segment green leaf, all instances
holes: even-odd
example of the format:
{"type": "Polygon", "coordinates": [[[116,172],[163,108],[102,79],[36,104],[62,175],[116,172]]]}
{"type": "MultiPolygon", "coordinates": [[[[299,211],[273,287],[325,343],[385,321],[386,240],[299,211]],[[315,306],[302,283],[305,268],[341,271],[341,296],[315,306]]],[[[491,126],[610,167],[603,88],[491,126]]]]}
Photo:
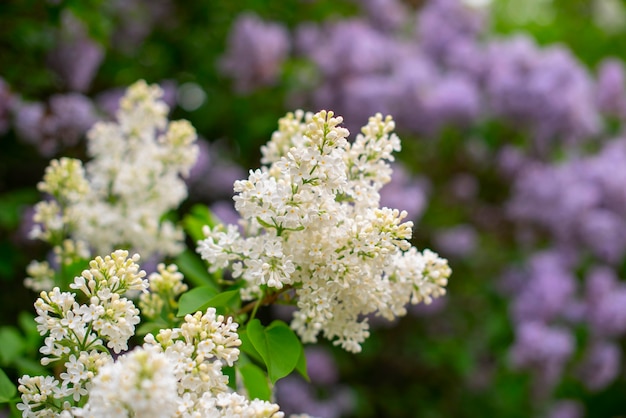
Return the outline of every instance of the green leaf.
{"type": "Polygon", "coordinates": [[[240,297],[240,289],[234,289],[232,290],[228,290],[220,293],[215,296],[209,300],[207,307],[209,306],[217,308],[222,307],[231,307],[239,301],[240,297]]]}
{"type": "Polygon", "coordinates": [[[279,379],[286,376],[294,370],[298,364],[303,351],[302,344],[293,331],[284,322],[277,320],[274,321],[265,329],[258,319],[254,319],[247,325],[248,336],[254,347],[263,359],[268,371],[271,382],[274,383],[279,379]]]}
{"type": "Polygon", "coordinates": [[[20,333],[16,328],[8,326],[0,328],[0,341],[3,341],[0,345],[0,360],[4,366],[13,362],[16,358],[20,356],[24,348],[24,342],[20,333]]]}
{"type": "Polygon", "coordinates": [[[296,367],[296,371],[307,381],[310,382],[310,377],[308,376],[306,356],[303,349],[301,349],[300,356],[297,363],[296,367]]]}
{"type": "Polygon", "coordinates": [[[200,257],[195,254],[191,251],[187,249],[175,259],[175,263],[188,281],[195,286],[205,286],[214,288],[217,293],[218,288],[215,282],[215,278],[212,274],[208,272],[207,267],[200,257]]]}
{"type": "Polygon", "coordinates": [[[206,286],[202,286],[193,289],[181,295],[179,302],[179,306],[177,316],[181,317],[191,313],[206,309],[208,306],[208,301],[216,295],[216,291],[212,287],[206,286]]]}
{"type": "Polygon", "coordinates": [[[250,340],[246,329],[238,330],[239,339],[242,341],[240,348],[242,352],[246,354],[254,360],[260,364],[265,364],[263,359],[250,340]]]}
{"type": "Polygon", "coordinates": [[[207,286],[203,286],[191,290],[183,294],[179,301],[179,309],[177,315],[179,317],[199,311],[205,311],[208,307],[223,308],[232,308],[239,300],[239,289],[229,290],[222,292],[216,294],[214,289],[207,286]]]}
{"type": "Polygon", "coordinates": [[[13,364],[17,370],[19,375],[23,375],[27,374],[31,376],[42,376],[46,375],[50,373],[50,371],[40,364],[40,362],[33,359],[29,357],[20,357],[15,360],[13,364]]]}
{"type": "Polygon", "coordinates": [[[0,369],[0,403],[6,403],[11,401],[15,396],[17,392],[17,388],[16,387],[11,380],[10,380],[2,369],[0,369]]]}
{"type": "Polygon", "coordinates": [[[247,392],[250,399],[258,399],[268,401],[270,401],[271,395],[271,390],[266,376],[263,370],[251,363],[248,363],[238,368],[243,380],[243,384],[247,392]]]}

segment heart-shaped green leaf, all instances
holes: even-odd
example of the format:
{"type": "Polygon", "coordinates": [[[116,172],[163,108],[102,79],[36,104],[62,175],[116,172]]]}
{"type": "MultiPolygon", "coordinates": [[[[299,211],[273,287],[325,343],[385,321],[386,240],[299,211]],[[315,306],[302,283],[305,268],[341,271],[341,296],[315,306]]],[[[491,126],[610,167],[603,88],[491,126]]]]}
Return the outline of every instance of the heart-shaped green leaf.
{"type": "Polygon", "coordinates": [[[263,359],[266,366],[270,380],[273,384],[279,379],[286,376],[294,370],[298,364],[303,351],[302,344],[299,339],[291,329],[284,322],[277,320],[272,322],[268,327],[264,328],[259,319],[254,319],[247,325],[247,334],[255,349],[263,359]]]}

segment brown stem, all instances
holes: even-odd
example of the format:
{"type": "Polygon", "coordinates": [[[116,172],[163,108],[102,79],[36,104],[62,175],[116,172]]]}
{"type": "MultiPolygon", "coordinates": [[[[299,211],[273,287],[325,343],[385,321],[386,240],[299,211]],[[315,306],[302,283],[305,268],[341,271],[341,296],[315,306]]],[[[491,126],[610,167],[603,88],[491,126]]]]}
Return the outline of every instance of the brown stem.
{"type": "MultiPolygon", "coordinates": [[[[281,295],[287,291],[293,288],[292,284],[284,287],[280,290],[274,293],[269,294],[264,297],[259,306],[265,306],[273,304],[281,295]]],[[[249,312],[253,310],[254,308],[259,302],[257,299],[248,303],[241,308],[234,316],[238,316],[249,312]]]]}

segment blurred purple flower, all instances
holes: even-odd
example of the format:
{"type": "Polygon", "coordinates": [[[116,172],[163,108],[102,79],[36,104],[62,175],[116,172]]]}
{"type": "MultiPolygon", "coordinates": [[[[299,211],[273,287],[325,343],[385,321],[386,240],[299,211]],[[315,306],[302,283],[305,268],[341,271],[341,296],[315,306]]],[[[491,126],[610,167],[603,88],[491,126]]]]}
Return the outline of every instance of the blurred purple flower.
{"type": "Polygon", "coordinates": [[[26,142],[35,146],[41,154],[47,157],[53,156],[60,148],[76,145],[90,127],[98,120],[98,116],[90,99],[78,93],[53,95],[47,104],[39,103],[27,103],[23,102],[16,104],[13,108],[15,123],[15,128],[19,137],[26,142]]]}
{"type": "Polygon", "coordinates": [[[478,234],[474,226],[467,224],[461,224],[449,228],[438,230],[435,235],[434,240],[434,245],[440,255],[447,258],[450,257],[468,257],[477,248],[478,234]]]}
{"type": "Polygon", "coordinates": [[[546,389],[551,388],[560,379],[564,366],[574,351],[575,342],[571,333],[564,328],[552,327],[540,322],[524,322],[516,326],[516,340],[510,351],[511,360],[514,367],[534,370],[536,374],[537,386],[546,389]]]}
{"type": "Polygon", "coordinates": [[[584,415],[584,409],[579,401],[571,400],[560,400],[553,403],[548,412],[547,418],[582,418],[584,415]]]}
{"type": "Polygon", "coordinates": [[[82,92],[86,91],[89,87],[104,57],[104,50],[101,45],[89,38],[86,30],[83,24],[70,13],[64,13],[62,17],[61,28],[58,45],[48,54],[48,62],[51,68],[60,75],[64,83],[70,90],[82,92]]]}
{"type": "Polygon", "coordinates": [[[608,268],[594,269],[587,277],[587,316],[592,333],[599,336],[614,337],[620,336],[626,333],[626,284],[619,282],[614,271],[608,268]]]}
{"type": "Polygon", "coordinates": [[[302,379],[295,376],[289,376],[280,380],[276,384],[276,399],[279,404],[286,415],[305,413],[311,416],[327,418],[338,418],[350,413],[354,409],[355,403],[354,395],[351,389],[345,386],[339,385],[327,385],[321,387],[329,395],[323,399],[318,398],[316,394],[317,389],[315,385],[309,384],[302,379]]]}
{"type": "Polygon", "coordinates": [[[600,110],[605,113],[620,117],[626,117],[626,76],[623,61],[612,58],[607,58],[601,62],[598,70],[597,83],[597,103],[600,110]]]}
{"type": "Polygon", "coordinates": [[[157,24],[171,26],[176,24],[175,15],[173,8],[174,4],[171,0],[111,0],[106,4],[112,16],[114,16],[118,23],[112,37],[112,43],[115,49],[119,50],[127,54],[132,54],[138,49],[157,24]]]}
{"type": "Polygon", "coordinates": [[[305,354],[307,362],[307,371],[312,383],[320,385],[331,385],[337,383],[339,379],[339,373],[335,362],[331,352],[324,348],[319,346],[311,346],[305,348],[305,354]]]}
{"type": "Polygon", "coordinates": [[[486,16],[483,10],[470,7],[459,0],[429,0],[421,10],[417,22],[417,36],[426,52],[440,62],[445,62],[454,51],[455,46],[460,43],[473,42],[486,27],[486,16]]]}
{"type": "Polygon", "coordinates": [[[407,220],[417,221],[420,217],[425,209],[428,201],[428,191],[430,186],[425,178],[420,178],[412,177],[408,171],[399,163],[392,164],[393,172],[391,181],[380,190],[380,202],[381,206],[408,211],[407,220]]]}
{"type": "Polygon", "coordinates": [[[613,382],[620,373],[622,356],[620,347],[617,344],[605,341],[596,341],[589,346],[585,356],[579,368],[579,375],[581,382],[583,382],[589,390],[596,391],[602,390],[608,385],[613,382]]]}
{"type": "Polygon", "coordinates": [[[210,207],[211,212],[223,223],[226,224],[238,225],[241,218],[238,212],[236,211],[232,202],[224,201],[225,200],[220,200],[211,204],[210,207]]]}
{"type": "Polygon", "coordinates": [[[555,46],[540,50],[530,37],[518,36],[507,40],[491,42],[488,46],[488,73],[485,78],[488,101],[491,110],[496,117],[503,117],[511,122],[517,127],[524,128],[528,124],[538,155],[545,155],[551,148],[555,139],[559,138],[562,143],[568,144],[577,143],[599,132],[601,126],[598,111],[595,107],[594,84],[589,74],[567,49],[555,46]]]}
{"type": "Polygon", "coordinates": [[[235,85],[235,90],[240,93],[247,93],[258,87],[275,84],[280,76],[282,62],[287,58],[290,47],[289,35],[287,29],[281,24],[262,21],[259,17],[252,13],[245,13],[240,15],[234,23],[229,34],[227,51],[219,63],[219,68],[223,74],[233,78],[235,85]]]}
{"type": "Polygon", "coordinates": [[[399,30],[406,21],[406,15],[409,13],[406,6],[400,0],[358,0],[355,2],[359,3],[372,23],[374,27],[384,30],[399,30]]]}
{"type": "Polygon", "coordinates": [[[587,249],[600,260],[617,264],[626,253],[626,190],[623,186],[626,182],[626,170],[621,170],[626,164],[626,139],[617,139],[609,142],[595,155],[572,158],[560,164],[554,165],[530,162],[520,169],[513,185],[512,197],[507,206],[508,216],[524,228],[534,225],[543,230],[548,231],[558,245],[579,249],[587,249]]]}
{"type": "Polygon", "coordinates": [[[477,118],[480,112],[481,105],[480,94],[475,84],[465,77],[457,76],[449,76],[444,78],[429,91],[424,98],[424,111],[434,126],[433,128],[438,129],[448,124],[467,126],[477,118]]]}
{"type": "Polygon", "coordinates": [[[7,83],[0,77],[0,135],[4,134],[9,129],[10,123],[10,112],[13,105],[16,100],[15,96],[12,93],[7,83]]]}
{"type": "Polygon", "coordinates": [[[556,253],[540,253],[529,259],[526,281],[523,287],[517,291],[512,304],[512,314],[515,322],[536,321],[549,321],[555,319],[561,314],[575,294],[576,286],[576,281],[562,257],[556,253]]]}
{"type": "Polygon", "coordinates": [[[479,182],[475,176],[469,173],[459,173],[452,177],[448,186],[454,198],[463,201],[470,201],[476,198],[478,194],[480,186],[479,182]]]}

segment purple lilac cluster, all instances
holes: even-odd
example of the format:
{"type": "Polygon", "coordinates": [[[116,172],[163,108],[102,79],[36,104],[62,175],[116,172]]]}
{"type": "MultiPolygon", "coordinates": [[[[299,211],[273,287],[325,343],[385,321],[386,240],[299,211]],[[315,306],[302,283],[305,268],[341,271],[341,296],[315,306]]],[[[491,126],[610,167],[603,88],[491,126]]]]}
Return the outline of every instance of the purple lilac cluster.
{"type": "Polygon", "coordinates": [[[528,160],[518,172],[512,187],[512,197],[507,207],[510,217],[520,224],[526,231],[530,225],[547,232],[557,246],[568,249],[584,248],[599,260],[612,264],[619,263],[626,254],[626,171],[618,169],[626,165],[626,139],[618,138],[607,142],[595,155],[572,157],[565,162],[552,164],[528,160]]]}
{"type": "Polygon", "coordinates": [[[539,374],[555,369],[554,376],[541,378],[553,384],[558,381],[566,364],[569,372],[593,391],[602,390],[624,373],[621,350],[617,342],[626,335],[626,281],[619,279],[618,268],[626,256],[626,174],[619,168],[626,166],[626,138],[609,139],[595,154],[577,156],[560,163],[529,161],[518,170],[508,208],[509,214],[523,233],[525,244],[531,248],[547,238],[552,246],[551,256],[535,255],[518,286],[512,288],[513,301],[512,316],[517,326],[516,341],[512,349],[512,357],[518,366],[540,369],[539,374]],[[550,335],[557,326],[563,338],[559,340],[562,345],[551,357],[546,356],[540,365],[536,358],[537,350],[549,347],[550,335]],[[573,331],[581,327],[587,329],[588,338],[583,347],[581,356],[574,357],[573,331]],[[533,342],[527,338],[527,324],[531,324],[547,334],[533,342]]]}
{"type": "MultiPolygon", "coordinates": [[[[313,108],[331,108],[354,124],[356,128],[376,112],[394,115],[400,130],[433,137],[445,126],[468,127],[494,118],[528,132],[536,154],[545,156],[556,146],[582,142],[599,134],[602,128],[602,113],[623,107],[606,87],[603,94],[596,94],[596,86],[603,83],[613,88],[621,75],[612,63],[603,68],[598,83],[568,49],[562,46],[540,47],[528,36],[520,35],[510,38],[487,38],[489,17],[484,9],[472,7],[458,0],[431,0],[415,13],[409,12],[400,0],[369,0],[362,3],[366,16],[319,23],[303,23],[294,29],[294,55],[312,61],[318,74],[315,84],[306,96],[289,100],[313,108]]],[[[269,66],[275,75],[285,56],[274,52],[265,55],[273,64],[254,64],[254,51],[271,45],[270,51],[284,51],[282,37],[270,35],[277,23],[262,23],[247,13],[233,26],[227,54],[228,70],[237,85],[250,87],[250,73],[269,66]],[[243,49],[236,40],[243,40],[247,41],[243,49]]]]}
{"type": "Polygon", "coordinates": [[[264,22],[257,16],[251,13],[243,13],[233,22],[233,29],[229,35],[227,52],[219,64],[221,71],[229,75],[235,80],[234,87],[237,92],[246,93],[263,86],[271,85],[276,82],[279,76],[283,62],[288,55],[290,48],[289,34],[286,28],[281,24],[264,22]]]}

